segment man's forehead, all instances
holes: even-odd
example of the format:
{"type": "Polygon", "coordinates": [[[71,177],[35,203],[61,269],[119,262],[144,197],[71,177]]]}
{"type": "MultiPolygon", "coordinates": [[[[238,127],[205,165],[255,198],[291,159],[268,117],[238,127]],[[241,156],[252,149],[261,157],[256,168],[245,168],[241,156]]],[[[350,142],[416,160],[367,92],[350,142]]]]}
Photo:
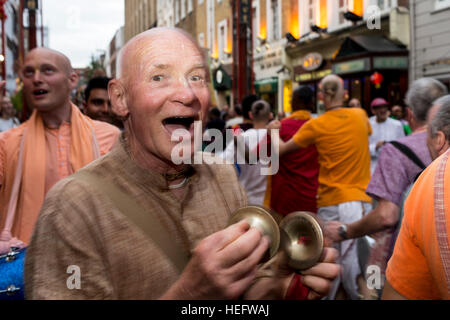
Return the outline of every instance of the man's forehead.
{"type": "Polygon", "coordinates": [[[26,55],[24,65],[27,66],[33,66],[45,64],[50,64],[55,65],[61,67],[70,67],[70,62],[63,55],[51,50],[46,50],[45,51],[43,47],[42,50],[35,50],[26,55]]]}
{"type": "Polygon", "coordinates": [[[133,49],[134,57],[140,59],[140,62],[150,62],[155,65],[163,67],[167,67],[168,63],[171,59],[169,58],[181,59],[184,57],[193,57],[197,56],[199,61],[203,61],[203,57],[197,45],[183,35],[175,32],[169,32],[166,37],[163,33],[148,36],[139,41],[133,49]]]}

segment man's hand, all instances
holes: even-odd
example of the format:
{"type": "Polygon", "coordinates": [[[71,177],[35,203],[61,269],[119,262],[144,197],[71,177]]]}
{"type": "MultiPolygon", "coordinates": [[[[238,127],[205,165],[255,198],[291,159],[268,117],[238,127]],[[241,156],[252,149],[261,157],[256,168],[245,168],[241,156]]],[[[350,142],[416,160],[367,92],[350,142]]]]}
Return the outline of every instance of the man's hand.
{"type": "Polygon", "coordinates": [[[274,120],[272,121],[267,125],[267,129],[271,130],[272,129],[279,129],[277,130],[281,129],[281,122],[278,120],[274,120]]]}
{"type": "Polygon", "coordinates": [[[378,141],[376,144],[376,151],[378,151],[381,147],[385,145],[386,141],[378,141]]]}
{"type": "Polygon", "coordinates": [[[241,221],[223,230],[213,234],[201,241],[193,251],[192,257],[179,279],[161,299],[238,299],[251,284],[255,277],[258,265],[269,246],[269,241],[257,228],[251,228],[246,221],[241,221]]]}
{"type": "Polygon", "coordinates": [[[310,300],[319,299],[327,295],[331,289],[332,283],[337,277],[341,270],[339,265],[335,263],[338,256],[338,251],[333,248],[325,247],[322,254],[321,262],[320,262],[311,268],[301,272],[303,276],[301,280],[304,285],[310,289],[307,299],[310,300]]]}
{"type": "Polygon", "coordinates": [[[335,242],[340,242],[344,240],[339,234],[338,228],[344,223],[337,221],[327,221],[324,228],[324,236],[335,242]]]}
{"type": "MultiPolygon", "coordinates": [[[[244,298],[253,300],[272,299],[284,299],[295,274],[293,270],[287,265],[287,257],[284,252],[280,252],[271,260],[272,268],[267,271],[270,275],[261,277],[246,293],[244,298]]],[[[325,247],[323,251],[322,256],[319,263],[309,269],[300,272],[302,276],[301,280],[303,285],[310,289],[307,299],[312,300],[327,296],[331,288],[332,283],[340,273],[340,266],[335,263],[338,255],[337,249],[325,247]]]]}

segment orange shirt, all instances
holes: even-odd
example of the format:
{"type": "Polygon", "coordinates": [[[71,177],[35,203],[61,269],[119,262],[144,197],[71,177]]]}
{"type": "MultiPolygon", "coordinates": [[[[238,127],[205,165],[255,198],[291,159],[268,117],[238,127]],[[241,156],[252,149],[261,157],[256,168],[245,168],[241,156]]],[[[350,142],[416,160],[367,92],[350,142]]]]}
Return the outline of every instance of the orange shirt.
{"type": "MultiPolygon", "coordinates": [[[[69,123],[63,122],[58,129],[51,129],[45,128],[45,142],[46,146],[45,155],[45,195],[55,183],[64,178],[74,173],[71,163],[71,131],[69,123]]],[[[18,153],[19,146],[5,142],[11,139],[15,139],[22,136],[24,130],[28,123],[26,122],[17,128],[4,132],[0,134],[0,191],[8,179],[14,179],[15,172],[8,172],[5,154],[14,154],[18,153]]],[[[100,155],[106,154],[112,147],[117,140],[120,133],[119,129],[105,122],[97,121],[92,120],[93,127],[100,150],[100,155]]],[[[31,235],[31,230],[27,229],[22,232],[18,231],[18,223],[15,223],[13,230],[13,235],[21,238],[19,239],[27,243],[31,235]]],[[[0,229],[3,229],[5,218],[7,204],[0,204],[0,209],[5,209],[4,212],[0,212],[0,229]]],[[[19,209],[16,215],[16,219],[21,219],[22,213],[19,209]]],[[[38,203],[32,204],[33,208],[41,207],[38,203]]],[[[90,144],[87,148],[92,148],[90,144]]]]}
{"type": "Polygon", "coordinates": [[[309,121],[294,135],[293,139],[302,149],[315,143],[319,156],[318,160],[320,165],[317,207],[329,206],[351,201],[359,201],[370,202],[371,198],[365,194],[365,190],[370,180],[370,167],[369,136],[372,132],[365,110],[357,108],[342,108],[335,110],[328,111],[319,117],[309,121]]]}
{"type": "MultiPolygon", "coordinates": [[[[388,263],[386,274],[387,280],[396,291],[407,299],[421,300],[430,299],[450,299],[450,289],[447,284],[436,232],[434,199],[435,195],[435,177],[438,166],[445,154],[433,162],[422,174],[414,185],[404,207],[405,211],[400,232],[391,258],[388,263]]],[[[441,225],[449,236],[450,234],[450,213],[448,199],[450,199],[450,189],[445,187],[443,196],[446,220],[441,225]]],[[[448,187],[450,180],[450,160],[446,161],[444,182],[448,187]]],[[[447,245],[450,240],[447,236],[447,245]]]]}

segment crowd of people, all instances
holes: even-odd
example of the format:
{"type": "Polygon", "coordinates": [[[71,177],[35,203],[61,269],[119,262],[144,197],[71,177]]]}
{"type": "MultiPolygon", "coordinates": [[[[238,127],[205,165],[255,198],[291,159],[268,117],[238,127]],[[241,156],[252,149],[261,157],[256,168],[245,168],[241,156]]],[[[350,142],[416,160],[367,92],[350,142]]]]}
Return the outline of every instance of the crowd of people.
{"type": "Polygon", "coordinates": [[[307,86],[298,86],[292,93],[292,112],[275,114],[269,103],[252,94],[233,107],[210,107],[209,73],[203,52],[189,34],[177,29],[155,28],[135,36],[122,50],[120,78],[95,77],[85,87],[85,102],[78,107],[71,100],[71,93],[79,81],[67,56],[51,49],[37,48],[26,55],[21,71],[24,99],[34,112],[22,125],[17,121],[9,98],[1,96],[0,144],[0,256],[12,248],[26,248],[24,272],[26,299],[398,299],[449,299],[450,293],[449,249],[448,192],[444,185],[449,178],[450,112],[450,97],[445,86],[435,79],[423,78],[413,82],[405,98],[406,106],[389,104],[383,97],[375,97],[370,106],[371,118],[356,98],[347,101],[343,80],[338,75],[328,75],[320,81],[318,97],[326,109],[322,115],[313,114],[315,93],[307,86]],[[263,264],[270,242],[262,232],[245,221],[227,224],[234,211],[248,205],[265,206],[284,216],[296,211],[312,212],[321,221],[326,242],[321,259],[315,266],[299,272],[290,268],[282,251],[263,264]],[[179,141],[173,135],[181,130],[191,147],[187,159],[195,155],[195,124],[198,120],[205,124],[203,150],[214,141],[211,129],[223,133],[222,149],[203,155],[209,161],[184,163],[174,161],[172,151],[179,141]],[[269,149],[279,161],[279,168],[271,175],[261,174],[262,160],[250,164],[247,154],[258,154],[261,149],[269,149]],[[69,266],[77,266],[83,286],[74,289],[67,284],[69,266]],[[368,286],[369,267],[375,266],[380,270],[381,287],[368,286]],[[246,162],[237,161],[240,140],[245,144],[246,162]]]}

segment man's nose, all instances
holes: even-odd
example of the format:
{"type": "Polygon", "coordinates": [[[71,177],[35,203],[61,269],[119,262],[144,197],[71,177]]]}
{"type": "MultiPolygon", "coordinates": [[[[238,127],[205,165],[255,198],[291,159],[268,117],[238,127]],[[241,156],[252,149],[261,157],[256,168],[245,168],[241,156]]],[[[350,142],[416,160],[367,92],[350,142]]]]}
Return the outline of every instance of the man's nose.
{"type": "Polygon", "coordinates": [[[39,83],[42,82],[41,74],[39,70],[36,70],[33,76],[33,82],[39,83]]]}
{"type": "Polygon", "coordinates": [[[102,103],[101,111],[104,113],[109,113],[109,105],[108,101],[106,101],[102,103]]]}
{"type": "Polygon", "coordinates": [[[185,105],[189,105],[193,103],[196,99],[196,96],[193,89],[189,83],[187,79],[182,79],[178,81],[177,80],[177,85],[175,89],[174,98],[174,100],[181,103],[185,105]]]}

